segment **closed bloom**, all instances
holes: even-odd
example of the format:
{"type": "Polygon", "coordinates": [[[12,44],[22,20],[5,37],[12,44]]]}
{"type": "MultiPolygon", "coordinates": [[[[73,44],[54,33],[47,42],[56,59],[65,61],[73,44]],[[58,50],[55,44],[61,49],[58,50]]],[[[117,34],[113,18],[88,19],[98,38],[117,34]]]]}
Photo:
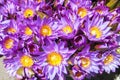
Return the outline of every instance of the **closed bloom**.
{"type": "Polygon", "coordinates": [[[80,69],[79,67],[75,65],[75,66],[72,67],[72,76],[74,80],[83,80],[87,74],[87,73],[81,70],[80,69]]]}
{"type": "Polygon", "coordinates": [[[99,2],[97,4],[93,9],[95,12],[96,14],[96,12],[100,14],[101,15],[105,15],[103,16],[110,15],[109,8],[103,4],[105,4],[105,2],[103,1],[99,2]]]}

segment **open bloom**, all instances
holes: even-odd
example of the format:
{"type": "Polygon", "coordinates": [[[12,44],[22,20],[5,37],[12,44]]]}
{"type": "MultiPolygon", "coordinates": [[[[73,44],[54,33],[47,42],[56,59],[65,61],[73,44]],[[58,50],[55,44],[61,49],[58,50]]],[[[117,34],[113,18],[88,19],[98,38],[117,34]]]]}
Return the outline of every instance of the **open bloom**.
{"type": "Polygon", "coordinates": [[[16,14],[18,10],[18,6],[13,3],[14,2],[7,1],[6,4],[3,4],[5,5],[1,7],[1,12],[0,13],[5,16],[9,18],[10,19],[15,19],[17,15],[16,14]]]}
{"type": "Polygon", "coordinates": [[[58,22],[60,24],[58,25],[60,29],[59,32],[60,37],[68,39],[72,38],[76,35],[79,28],[80,21],[79,18],[76,18],[77,16],[73,14],[70,14],[70,13],[66,11],[65,13],[66,15],[62,17],[61,18],[58,22]]]}
{"type": "Polygon", "coordinates": [[[91,21],[90,21],[89,17],[87,20],[85,24],[85,28],[84,31],[83,31],[88,38],[89,40],[93,41],[97,41],[105,39],[106,37],[111,35],[110,29],[112,28],[107,25],[111,22],[107,21],[104,21],[104,18],[102,18],[98,15],[97,15],[93,17],[91,21]]]}
{"type": "Polygon", "coordinates": [[[32,76],[28,73],[26,73],[30,70],[33,71],[31,70],[33,65],[34,65],[34,61],[32,57],[33,56],[28,55],[30,54],[25,51],[15,51],[15,50],[11,53],[13,56],[6,57],[4,60],[4,62],[5,66],[8,71],[9,74],[13,76],[21,75],[19,76],[22,76],[18,78],[21,78],[26,75],[28,76],[26,77],[28,77],[32,76]]]}
{"type": "Polygon", "coordinates": [[[72,10],[75,11],[76,15],[77,13],[79,17],[82,18],[86,17],[86,16],[91,14],[92,10],[91,12],[90,9],[92,5],[91,4],[91,0],[71,0],[69,4],[70,5],[72,10]]]}
{"type": "Polygon", "coordinates": [[[120,53],[119,49],[120,51],[120,48],[115,48],[114,50],[110,51],[107,52],[103,54],[102,59],[102,66],[101,64],[102,70],[103,70],[108,73],[110,73],[110,71],[115,72],[116,71],[116,67],[117,69],[120,64],[120,59],[119,61],[120,56],[119,52],[120,53]]]}
{"type": "Polygon", "coordinates": [[[23,19],[27,19],[27,18],[31,19],[36,15],[36,11],[38,11],[39,7],[38,5],[34,5],[33,1],[31,0],[32,1],[28,0],[27,1],[23,1],[20,7],[21,10],[17,12],[19,16],[20,18],[21,16],[21,21],[23,19]]]}
{"type": "Polygon", "coordinates": [[[43,39],[46,38],[50,39],[54,39],[59,37],[58,32],[60,28],[58,25],[58,22],[52,18],[43,18],[45,19],[40,20],[42,19],[38,19],[36,22],[36,26],[37,26],[36,30],[36,34],[39,38],[43,39]]]}
{"type": "Polygon", "coordinates": [[[67,74],[66,66],[68,65],[67,62],[68,58],[69,60],[70,55],[71,55],[73,54],[75,50],[69,50],[69,49],[64,47],[65,45],[65,43],[63,42],[58,43],[60,44],[56,44],[55,42],[51,42],[53,43],[49,43],[51,44],[47,46],[43,46],[43,48],[44,52],[41,54],[40,55],[37,59],[39,59],[38,64],[43,67],[43,72],[45,75],[47,79],[53,80],[55,77],[56,76],[60,77],[59,78],[59,80],[62,80],[63,78],[63,73],[66,74],[67,74]]]}
{"type": "Polygon", "coordinates": [[[90,48],[87,44],[86,48],[83,49],[81,53],[80,51],[78,54],[74,59],[74,64],[79,66],[80,68],[88,73],[92,72],[97,73],[99,72],[99,66],[98,68],[100,61],[96,56],[96,54],[98,53],[89,51],[89,47],[90,48]]]}
{"type": "Polygon", "coordinates": [[[18,47],[18,44],[19,40],[18,40],[16,36],[16,38],[11,36],[6,36],[1,42],[3,50],[5,53],[6,54],[7,54],[18,47]]]}

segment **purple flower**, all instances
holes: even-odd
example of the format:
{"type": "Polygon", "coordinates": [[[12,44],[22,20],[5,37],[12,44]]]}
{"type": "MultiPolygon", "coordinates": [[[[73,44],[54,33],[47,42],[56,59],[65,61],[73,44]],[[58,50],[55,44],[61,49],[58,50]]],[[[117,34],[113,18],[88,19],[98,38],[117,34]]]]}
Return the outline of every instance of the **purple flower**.
{"type": "Polygon", "coordinates": [[[90,15],[92,11],[90,11],[90,9],[92,5],[91,4],[91,0],[85,0],[87,1],[83,0],[71,0],[70,3],[69,3],[73,11],[75,11],[76,15],[77,13],[80,18],[84,18],[85,16],[90,15]]]}
{"type": "Polygon", "coordinates": [[[47,19],[49,18],[45,18],[41,20],[39,19],[37,20],[36,27],[37,25],[36,31],[36,35],[39,36],[37,37],[42,39],[46,38],[50,39],[54,39],[59,37],[58,32],[58,30],[61,28],[58,26],[58,22],[52,18],[47,19]]]}
{"type": "Polygon", "coordinates": [[[89,47],[90,48],[88,44],[82,51],[78,53],[78,54],[74,59],[74,65],[78,65],[81,69],[88,73],[94,72],[97,73],[99,72],[99,67],[98,67],[100,63],[100,60],[96,57],[97,53],[98,52],[95,52],[89,51],[89,47]]]}
{"type": "Polygon", "coordinates": [[[5,25],[1,25],[5,27],[3,31],[4,35],[10,36],[8,35],[15,36],[16,34],[16,37],[19,33],[18,22],[14,20],[9,20],[11,21],[7,24],[5,25]]]}
{"type": "Polygon", "coordinates": [[[19,7],[13,3],[8,1],[7,2],[3,7],[2,5],[1,12],[0,13],[5,16],[9,18],[13,18],[11,19],[16,18],[16,14],[18,10],[19,7]]]}
{"type": "Polygon", "coordinates": [[[73,72],[72,76],[74,80],[83,80],[87,74],[87,73],[81,70],[80,69],[78,66],[73,66],[72,68],[72,72],[73,72]]]}
{"type": "Polygon", "coordinates": [[[39,7],[38,5],[33,5],[35,4],[31,1],[29,0],[27,1],[22,1],[24,2],[20,5],[20,9],[22,9],[16,13],[20,16],[18,17],[20,17],[24,19],[24,18],[27,19],[25,18],[30,18],[30,19],[34,17],[36,15],[36,11],[38,11],[39,7]]]}
{"type": "Polygon", "coordinates": [[[110,14],[109,9],[108,7],[104,5],[106,3],[103,1],[99,2],[98,2],[96,6],[94,8],[95,12],[99,13],[101,15],[109,15],[110,14]]]}
{"type": "Polygon", "coordinates": [[[116,67],[117,69],[120,64],[119,57],[120,59],[119,48],[114,48],[116,49],[112,49],[112,50],[107,52],[103,54],[101,60],[102,58],[102,65],[101,63],[102,70],[103,70],[108,73],[110,73],[110,71],[115,72],[116,69],[116,67]]]}
{"type": "Polygon", "coordinates": [[[108,23],[109,25],[110,21],[104,21],[104,18],[100,17],[99,15],[95,15],[92,19],[91,21],[88,17],[86,22],[85,25],[85,29],[83,31],[88,38],[90,40],[95,41],[104,40],[104,39],[112,34],[110,31],[111,27],[109,27],[108,23]]]}
{"type": "Polygon", "coordinates": [[[32,70],[32,66],[34,65],[34,58],[33,60],[32,55],[31,57],[27,51],[14,51],[11,53],[13,56],[6,57],[4,60],[5,68],[7,69],[9,74],[13,76],[15,76],[21,78],[25,76],[29,77],[34,74],[32,70]]]}
{"type": "Polygon", "coordinates": [[[69,50],[69,49],[65,47],[64,48],[65,44],[64,42],[59,42],[61,43],[57,44],[55,42],[51,42],[53,43],[50,43],[50,45],[44,46],[43,47],[44,52],[41,54],[40,55],[38,58],[39,59],[38,63],[42,68],[43,66],[43,71],[47,79],[53,80],[54,79],[56,75],[60,78],[58,79],[63,79],[63,75],[62,73],[68,74],[67,73],[67,71],[65,66],[69,65],[67,63],[68,58],[69,60],[70,55],[71,55],[76,51],[74,50],[69,50]]]}
{"type": "MultiPolygon", "coordinates": [[[[9,51],[7,52],[14,50],[12,49],[16,49],[18,47],[18,43],[20,41],[16,38],[11,36],[7,36],[1,41],[2,45],[3,51],[6,51],[4,52],[9,51]]],[[[6,53],[6,54],[7,54],[8,53],[6,53]]]]}
{"type": "Polygon", "coordinates": [[[67,10],[65,14],[67,15],[62,17],[61,18],[58,22],[60,24],[58,25],[60,29],[59,35],[64,38],[69,39],[74,37],[77,33],[79,27],[80,21],[80,20],[76,18],[76,15],[73,15],[69,13],[67,13],[67,10]]]}
{"type": "Polygon", "coordinates": [[[20,37],[24,40],[26,40],[33,37],[35,35],[36,31],[35,30],[37,26],[36,26],[34,22],[30,22],[32,23],[28,22],[30,21],[24,20],[24,22],[19,22],[18,27],[20,31],[19,33],[20,37]]]}
{"type": "Polygon", "coordinates": [[[82,35],[78,35],[74,37],[74,43],[77,48],[87,43],[87,39],[82,35]]]}

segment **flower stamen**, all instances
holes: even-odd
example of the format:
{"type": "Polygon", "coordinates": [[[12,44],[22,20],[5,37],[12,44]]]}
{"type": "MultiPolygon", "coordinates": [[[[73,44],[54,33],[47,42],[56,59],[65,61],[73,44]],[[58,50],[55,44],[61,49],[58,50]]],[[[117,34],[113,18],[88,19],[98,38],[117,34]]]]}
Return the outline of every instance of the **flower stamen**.
{"type": "Polygon", "coordinates": [[[87,57],[83,57],[79,60],[81,60],[81,66],[85,68],[89,67],[91,62],[90,63],[90,59],[87,57]]]}
{"type": "Polygon", "coordinates": [[[87,11],[88,12],[86,8],[79,8],[77,14],[78,12],[78,15],[82,18],[83,18],[87,15],[87,11]]]}
{"type": "Polygon", "coordinates": [[[42,34],[44,36],[48,36],[52,35],[52,30],[49,25],[43,25],[40,30],[40,34],[42,34]]]}
{"type": "Polygon", "coordinates": [[[28,27],[26,27],[25,30],[25,34],[29,36],[32,35],[32,30],[28,27]]]}
{"type": "Polygon", "coordinates": [[[57,66],[61,64],[63,58],[61,57],[63,56],[56,52],[52,52],[48,54],[47,57],[47,61],[50,65],[57,66]]]}
{"type": "Polygon", "coordinates": [[[92,36],[96,36],[96,38],[100,38],[102,35],[102,31],[97,27],[95,26],[90,28],[90,33],[92,36]]]}
{"type": "Polygon", "coordinates": [[[23,67],[31,67],[33,64],[34,63],[32,58],[30,56],[26,55],[25,55],[21,57],[20,62],[21,63],[23,67]]]}
{"type": "Polygon", "coordinates": [[[68,25],[64,27],[63,26],[62,31],[67,34],[72,33],[73,30],[72,30],[71,26],[68,25]]]}
{"type": "Polygon", "coordinates": [[[107,55],[103,62],[104,62],[105,65],[107,65],[111,63],[114,59],[114,56],[112,54],[108,54],[110,55],[107,55]]]}
{"type": "Polygon", "coordinates": [[[34,13],[35,12],[31,9],[29,8],[25,10],[23,14],[25,18],[33,17],[34,13]]]}
{"type": "Polygon", "coordinates": [[[14,41],[14,40],[10,38],[8,38],[7,40],[6,38],[4,45],[6,49],[8,49],[12,48],[14,44],[13,45],[14,41]]]}

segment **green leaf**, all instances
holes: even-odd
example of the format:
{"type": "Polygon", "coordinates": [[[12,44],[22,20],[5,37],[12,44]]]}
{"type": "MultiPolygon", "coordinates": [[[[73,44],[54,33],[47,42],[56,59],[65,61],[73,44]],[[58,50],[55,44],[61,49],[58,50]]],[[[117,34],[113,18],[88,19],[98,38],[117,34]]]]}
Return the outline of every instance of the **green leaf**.
{"type": "Polygon", "coordinates": [[[107,4],[107,5],[111,10],[115,8],[117,5],[119,1],[120,0],[109,0],[107,4]]]}

